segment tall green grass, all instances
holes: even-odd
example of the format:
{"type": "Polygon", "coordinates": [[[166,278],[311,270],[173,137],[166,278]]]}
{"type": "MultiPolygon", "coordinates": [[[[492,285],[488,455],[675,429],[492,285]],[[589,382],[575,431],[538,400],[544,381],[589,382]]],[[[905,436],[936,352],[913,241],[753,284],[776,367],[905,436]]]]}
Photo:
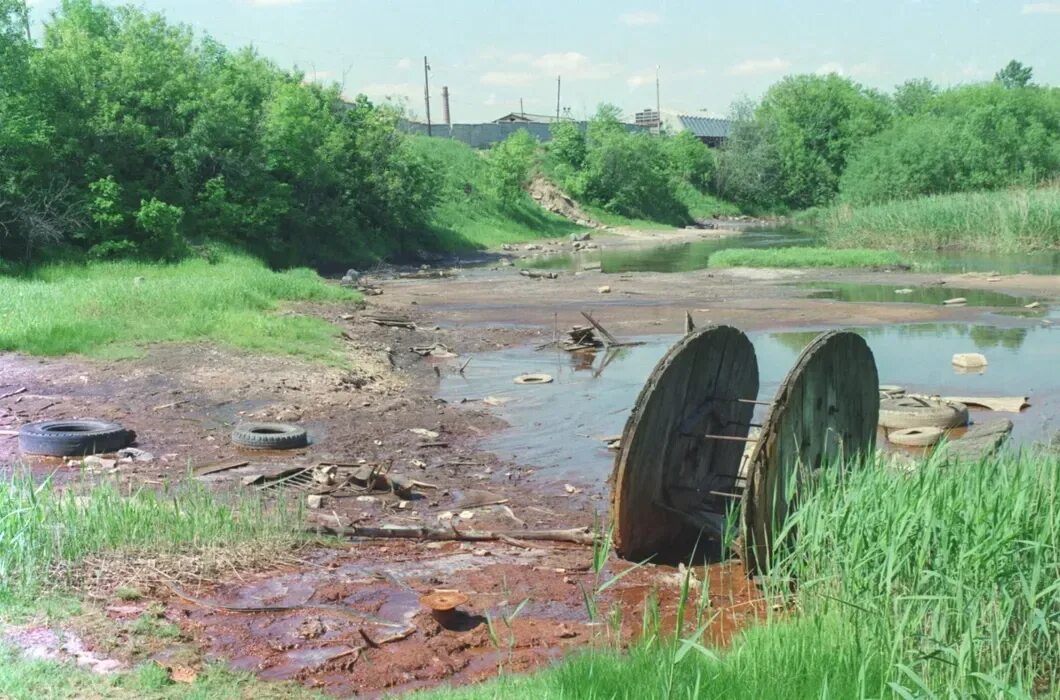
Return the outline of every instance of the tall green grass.
{"type": "Polygon", "coordinates": [[[819,267],[891,267],[903,264],[903,260],[898,254],[889,251],[854,249],[836,249],[816,247],[786,247],[757,249],[743,248],[724,249],[711,255],[707,265],[714,268],[735,267],[763,267],[786,268],[819,267]]]}
{"type": "Polygon", "coordinates": [[[261,499],[244,495],[225,498],[211,494],[205,487],[194,483],[181,484],[160,492],[144,488],[124,495],[112,484],[96,485],[81,495],[67,487],[59,488],[49,480],[37,484],[28,474],[16,472],[11,480],[0,483],[0,605],[25,602],[56,582],[53,575],[57,567],[75,565],[94,554],[130,551],[151,552],[153,556],[180,553],[213,546],[232,546],[246,542],[294,542],[291,508],[285,503],[268,505],[261,499]]]}
{"type": "Polygon", "coordinates": [[[289,354],[327,361],[339,361],[338,331],[323,320],[297,315],[280,315],[275,312],[281,301],[353,301],[361,298],[357,293],[329,284],[306,268],[276,273],[250,257],[229,256],[214,264],[198,259],[171,265],[124,262],[45,266],[23,275],[0,277],[0,351],[19,351],[37,355],[86,354],[113,358],[137,353],[136,344],[171,341],[214,341],[239,348],[275,354],[289,354]]]}
{"type": "Polygon", "coordinates": [[[802,224],[820,227],[834,245],[914,250],[952,247],[988,251],[1011,252],[1060,247],[1060,185],[1037,189],[1019,189],[985,192],[939,195],[866,206],[839,205],[825,209],[806,212],[798,218],[802,224]]]}
{"type": "Polygon", "coordinates": [[[542,208],[527,194],[512,202],[505,202],[495,194],[485,153],[476,151],[459,141],[424,137],[409,137],[410,147],[438,163],[441,182],[441,200],[435,209],[432,219],[436,241],[434,247],[452,251],[483,248],[542,238],[563,236],[582,229],[575,224],[542,208]]]}
{"type": "Polygon", "coordinates": [[[725,651],[702,648],[696,636],[662,643],[652,636],[623,655],[606,648],[583,653],[535,676],[507,677],[482,687],[433,693],[432,697],[469,698],[533,697],[538,698],[704,698],[765,700],[797,698],[1042,698],[1060,695],[1060,454],[1011,455],[960,466],[932,462],[911,473],[893,471],[883,463],[855,471],[825,470],[810,490],[800,495],[801,506],[784,530],[770,589],[774,595],[790,596],[794,605],[767,623],[749,627],[725,651]]]}

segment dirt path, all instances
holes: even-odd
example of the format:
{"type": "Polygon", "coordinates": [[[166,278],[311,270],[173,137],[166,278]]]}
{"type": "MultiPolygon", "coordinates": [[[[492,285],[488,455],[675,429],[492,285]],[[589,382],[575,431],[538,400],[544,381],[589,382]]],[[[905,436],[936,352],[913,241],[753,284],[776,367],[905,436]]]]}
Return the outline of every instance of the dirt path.
{"type": "MultiPolygon", "coordinates": [[[[409,498],[386,492],[343,491],[325,496],[322,509],[308,511],[310,524],[435,526],[455,522],[477,529],[590,527],[606,514],[607,484],[554,482],[476,447],[477,439],[504,425],[485,404],[450,405],[433,398],[441,373],[451,373],[479,352],[550,340],[554,331],[578,323],[587,308],[616,335],[681,333],[686,310],[700,323],[731,323],[745,330],[941,321],[969,322],[983,317],[982,308],[840,302],[808,298],[811,289],[791,284],[816,280],[911,286],[935,284],[1059,298],[1059,277],[945,276],[895,272],[736,270],[662,274],[560,274],[557,279],[533,280],[501,266],[432,279],[378,279],[383,295],[367,298],[367,309],[304,306],[296,311],[326,317],[344,332],[351,369],[323,368],[292,359],[264,358],[206,346],[153,346],[142,359],[108,364],[73,358],[55,360],[0,354],[0,393],[23,386],[27,391],[0,401],[0,427],[10,428],[31,420],[93,416],[121,421],[138,432],[138,446],[157,455],[152,463],[120,463],[109,473],[90,476],[145,486],[189,477],[189,469],[237,458],[250,464],[203,478],[216,489],[240,489],[243,478],[327,462],[375,464],[435,486],[409,498]],[[227,439],[233,423],[247,419],[298,422],[308,427],[313,442],[307,449],[263,454],[236,449],[227,439]],[[416,329],[378,326],[369,319],[372,314],[398,314],[414,320],[416,329]],[[410,348],[452,349],[457,358],[422,357],[410,348]]],[[[203,608],[159,589],[169,617],[193,637],[203,659],[218,658],[271,679],[292,678],[336,693],[402,691],[446,681],[461,683],[544,664],[573,646],[626,643],[639,628],[644,596],[654,590],[671,622],[680,578],[672,567],[647,565],[599,597],[599,617],[592,620],[582,594],[630,565],[613,561],[599,575],[591,571],[588,547],[556,543],[422,542],[383,540],[315,550],[302,565],[195,588],[195,596],[234,606],[344,605],[362,613],[413,624],[417,630],[406,639],[374,648],[361,636],[386,634],[315,609],[240,614],[203,608]],[[444,628],[418,606],[419,595],[438,588],[455,588],[470,596],[463,615],[444,628]],[[622,611],[619,625],[610,610],[622,611]]],[[[721,644],[747,621],[762,618],[768,606],[735,564],[700,569],[696,575],[710,579],[710,601],[718,615],[708,635],[721,644]]],[[[57,459],[26,458],[35,473],[68,480],[78,472],[57,459]]],[[[15,438],[0,435],[0,464],[20,460],[15,438]]],[[[653,240],[648,234],[623,236],[621,246],[653,240]]]]}

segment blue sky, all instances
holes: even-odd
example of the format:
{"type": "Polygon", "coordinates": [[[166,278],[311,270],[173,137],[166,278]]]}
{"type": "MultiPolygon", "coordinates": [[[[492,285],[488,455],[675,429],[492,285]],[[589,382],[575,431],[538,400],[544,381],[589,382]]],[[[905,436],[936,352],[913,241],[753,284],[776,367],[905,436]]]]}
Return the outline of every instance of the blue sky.
{"type": "MultiPolygon", "coordinates": [[[[944,86],[986,80],[1012,57],[1034,66],[1036,82],[1060,85],[1060,1],[1023,0],[802,0],[740,0],[538,1],[434,0],[141,0],[137,5],[206,32],[231,47],[252,44],[282,67],[299,67],[315,80],[341,82],[346,93],[405,98],[414,114],[423,114],[423,56],[431,60],[432,116],[439,119],[441,86],[449,86],[454,122],[489,120],[518,109],[522,97],[526,112],[555,112],[556,74],[563,75],[562,105],[578,118],[590,114],[600,101],[614,102],[629,113],[655,103],[654,73],[659,66],[663,108],[725,115],[734,99],[760,96],[769,85],[788,73],[839,72],[870,86],[888,90],[909,77],[925,76],[944,86]]],[[[29,0],[38,29],[60,0],[29,0]]]]}

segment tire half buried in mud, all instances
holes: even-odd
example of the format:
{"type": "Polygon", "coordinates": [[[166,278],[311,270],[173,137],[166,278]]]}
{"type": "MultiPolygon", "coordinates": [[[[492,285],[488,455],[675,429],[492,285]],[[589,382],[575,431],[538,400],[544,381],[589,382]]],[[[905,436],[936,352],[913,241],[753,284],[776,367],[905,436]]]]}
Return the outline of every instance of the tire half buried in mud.
{"type": "Polygon", "coordinates": [[[19,429],[19,447],[23,453],[52,456],[81,456],[114,452],[129,445],[135,438],[135,434],[116,423],[92,419],[83,420],[51,420],[26,424],[19,429]]]}
{"type": "Polygon", "coordinates": [[[856,465],[874,453],[880,401],[878,374],[873,355],[864,339],[855,333],[831,331],[819,336],[805,348],[781,385],[763,423],[761,434],[748,462],[748,481],[744,496],[742,547],[743,562],[749,573],[767,571],[774,543],[774,536],[782,528],[788,513],[797,507],[798,485],[822,467],[856,465]]]}
{"type": "Polygon", "coordinates": [[[757,358],[750,340],[740,330],[725,326],[710,326],[691,332],[674,345],[657,364],[637,399],[626,423],[613,475],[612,519],[615,550],[626,559],[640,560],[657,555],[683,558],[694,550],[704,530],[716,533],[724,528],[725,513],[732,500],[718,495],[735,491],[739,470],[759,385],[757,358]],[[707,439],[705,435],[726,436],[733,439],[707,439]]]}

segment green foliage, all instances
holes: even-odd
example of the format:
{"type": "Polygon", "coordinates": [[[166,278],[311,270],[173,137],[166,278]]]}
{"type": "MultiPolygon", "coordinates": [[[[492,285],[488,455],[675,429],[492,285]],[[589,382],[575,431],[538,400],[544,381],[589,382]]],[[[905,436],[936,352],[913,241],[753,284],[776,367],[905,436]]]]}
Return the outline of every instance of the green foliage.
{"type": "Polygon", "coordinates": [[[773,211],[785,209],[787,205],[782,201],[783,173],[779,151],[777,147],[776,124],[772,121],[756,118],[754,104],[747,100],[735,103],[732,114],[733,126],[729,137],[719,152],[715,188],[720,195],[744,208],[755,211],[773,211]]]}
{"type": "Polygon", "coordinates": [[[1054,186],[1034,190],[1022,189],[929,196],[914,199],[859,206],[839,205],[806,213],[801,220],[824,231],[830,243],[845,246],[870,246],[910,250],[960,247],[988,251],[1012,252],[1060,247],[1060,187],[1054,186]]]}
{"type": "Polygon", "coordinates": [[[626,655],[607,649],[589,650],[537,675],[505,678],[483,686],[426,695],[430,697],[478,699],[512,697],[552,698],[704,698],[761,700],[797,698],[1009,698],[1054,697],[1060,682],[1060,559],[1060,455],[1027,453],[956,466],[929,462],[908,473],[881,461],[862,468],[822,468],[811,487],[800,493],[800,508],[786,526],[779,549],[786,552],[766,582],[768,595],[786,610],[736,636],[728,650],[701,650],[699,634],[680,640],[647,636],[626,655]],[[678,654],[689,647],[698,653],[678,654]]]}
{"type": "Polygon", "coordinates": [[[134,256],[161,261],[181,257],[191,245],[212,241],[238,246],[278,264],[365,259],[406,251],[427,227],[438,192],[426,162],[415,157],[395,129],[396,115],[361,98],[347,105],[336,88],[304,83],[301,75],[282,71],[250,50],[229,51],[209,38],[196,39],[187,27],[167,23],[161,16],[130,7],[109,7],[93,0],[66,0],[46,25],[42,48],[31,52],[20,35],[20,1],[0,0],[0,220],[4,258],[32,260],[89,252],[96,257],[134,256]]]}
{"type": "Polygon", "coordinates": [[[924,112],[939,93],[939,88],[927,78],[908,80],[895,88],[892,98],[895,110],[900,115],[910,116],[924,112]]]}
{"type": "Polygon", "coordinates": [[[560,123],[552,126],[553,139],[549,144],[545,165],[554,179],[598,218],[606,222],[656,226],[660,223],[668,225],[684,225],[694,216],[709,216],[719,213],[736,213],[736,208],[710,194],[717,164],[713,153],[689,132],[683,132],[672,138],[629,132],[620,120],[620,110],[613,105],[601,104],[583,135],[574,123],[560,123]]]}
{"type": "Polygon", "coordinates": [[[510,204],[525,196],[525,187],[528,183],[535,158],[537,143],[527,130],[519,129],[512,133],[504,140],[494,145],[487,154],[492,188],[499,199],[504,202],[510,204]]]}
{"type": "Polygon", "coordinates": [[[78,353],[110,357],[135,353],[134,343],[211,340],[236,347],[271,353],[296,355],[333,363],[343,360],[335,328],[319,318],[272,314],[281,300],[341,301],[359,299],[357,294],[324,282],[315,273],[301,268],[277,274],[251,258],[230,256],[215,265],[203,260],[188,260],[176,265],[137,264],[126,262],[41,267],[22,277],[0,277],[0,351],[17,351],[43,355],[78,353]]]}
{"type": "Polygon", "coordinates": [[[549,155],[553,156],[558,162],[576,170],[584,166],[587,148],[585,135],[576,123],[569,121],[559,121],[551,124],[549,129],[551,137],[548,147],[549,155]]]}
{"type": "Polygon", "coordinates": [[[735,248],[722,250],[710,256],[708,263],[709,267],[719,268],[728,267],[773,267],[777,268],[808,267],[890,267],[902,265],[903,261],[899,255],[890,251],[859,249],[837,249],[813,247],[787,247],[781,248],[743,249],[735,248]]]}
{"type": "Polygon", "coordinates": [[[493,183],[494,170],[487,157],[458,141],[438,138],[413,137],[407,142],[412,155],[431,164],[431,169],[438,174],[436,183],[438,202],[432,218],[431,229],[433,239],[423,239],[433,247],[448,250],[466,250],[549,237],[560,237],[581,229],[576,224],[546,211],[521,190],[511,199],[501,199],[493,183]]]}
{"type": "Polygon", "coordinates": [[[995,74],[994,80],[1006,88],[1022,88],[1030,86],[1033,75],[1033,69],[1029,66],[1024,66],[1020,61],[1012,60],[1004,67],[995,74]]]}
{"type": "Polygon", "coordinates": [[[1060,88],[1005,88],[996,83],[954,89],[936,96],[916,115],[899,120],[890,128],[866,140],[850,163],[841,180],[842,199],[854,204],[875,203],[924,195],[998,188],[1014,185],[1031,185],[1060,175],[1060,88]]]}

